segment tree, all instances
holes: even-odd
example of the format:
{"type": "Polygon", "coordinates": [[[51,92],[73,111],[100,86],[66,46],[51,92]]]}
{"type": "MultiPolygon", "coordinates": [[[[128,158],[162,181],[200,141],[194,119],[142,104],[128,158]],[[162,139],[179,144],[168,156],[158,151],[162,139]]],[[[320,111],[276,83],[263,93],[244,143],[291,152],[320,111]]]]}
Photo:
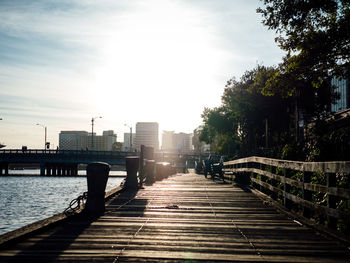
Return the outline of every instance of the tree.
{"type": "MultiPolygon", "coordinates": [[[[303,113],[306,122],[316,119],[316,123],[322,122],[331,105],[338,97],[331,83],[332,77],[345,78],[349,77],[350,71],[350,0],[300,0],[296,1],[282,0],[264,0],[264,7],[256,10],[263,15],[263,24],[280,34],[275,40],[284,51],[288,52],[274,74],[269,77],[262,91],[266,95],[280,94],[284,96],[293,96],[297,110],[303,113]]],[[[331,152],[332,147],[323,147],[334,138],[338,138],[333,131],[325,131],[322,125],[314,125],[312,138],[306,138],[304,155],[309,156],[317,156],[320,160],[326,156],[337,154],[331,152]]]]}
{"type": "Polygon", "coordinates": [[[273,147],[279,144],[288,135],[284,132],[288,130],[289,120],[287,108],[289,105],[289,99],[285,99],[280,96],[265,96],[260,93],[266,81],[275,69],[270,67],[258,66],[254,69],[246,72],[239,81],[232,79],[228,81],[222,97],[222,102],[221,106],[213,109],[206,108],[203,112],[202,117],[204,124],[200,132],[200,139],[210,143],[216,143],[216,148],[219,153],[224,153],[231,156],[245,156],[257,153],[259,148],[273,147]],[[266,134],[266,128],[268,128],[268,134],[266,134]]]}
{"type": "Polygon", "coordinates": [[[276,31],[279,35],[275,40],[283,50],[287,51],[287,55],[284,59],[284,72],[293,72],[303,79],[312,76],[315,82],[314,85],[320,84],[324,76],[333,76],[344,77],[348,74],[350,65],[350,0],[301,0],[297,1],[283,0],[264,0],[265,8],[258,8],[257,12],[262,14],[264,19],[263,24],[276,31]]]}
{"type": "Polygon", "coordinates": [[[112,146],[112,151],[122,151],[123,145],[121,142],[114,142],[112,146]]]}
{"type": "Polygon", "coordinates": [[[275,40],[283,50],[287,51],[287,54],[273,75],[270,76],[262,90],[262,94],[269,95],[278,94],[285,97],[293,96],[305,106],[303,110],[310,116],[318,117],[328,110],[328,107],[337,99],[337,95],[332,87],[331,82],[331,77],[345,77],[349,76],[350,70],[350,1],[346,0],[320,0],[316,1],[310,0],[291,1],[285,0],[264,0],[265,8],[257,8],[257,12],[263,15],[263,24],[276,31],[279,35],[275,40]]]}

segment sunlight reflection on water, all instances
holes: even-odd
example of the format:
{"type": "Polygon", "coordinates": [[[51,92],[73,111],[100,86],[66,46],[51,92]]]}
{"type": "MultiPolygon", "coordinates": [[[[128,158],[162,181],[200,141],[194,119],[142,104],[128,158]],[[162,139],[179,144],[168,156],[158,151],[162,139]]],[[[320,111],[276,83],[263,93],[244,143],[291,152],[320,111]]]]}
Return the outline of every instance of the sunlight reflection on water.
{"type": "MultiPolygon", "coordinates": [[[[87,184],[86,177],[51,177],[31,176],[26,175],[22,176],[0,176],[0,234],[13,230],[31,223],[51,216],[57,213],[63,212],[68,206],[71,200],[75,198],[87,190],[87,184]]],[[[120,185],[124,177],[109,177],[106,189],[106,191],[110,190],[120,185]]],[[[125,172],[119,172],[111,171],[111,174],[125,175],[125,172]]],[[[14,171],[21,173],[22,171],[14,171]]]]}

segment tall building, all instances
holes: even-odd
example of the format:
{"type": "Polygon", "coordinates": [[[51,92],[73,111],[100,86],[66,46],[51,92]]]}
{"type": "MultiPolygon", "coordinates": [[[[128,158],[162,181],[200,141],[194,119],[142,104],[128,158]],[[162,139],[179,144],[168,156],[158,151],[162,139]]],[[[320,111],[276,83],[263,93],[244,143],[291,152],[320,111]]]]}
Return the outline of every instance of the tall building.
{"type": "Polygon", "coordinates": [[[177,133],[174,137],[175,145],[177,152],[184,153],[188,153],[192,151],[192,134],[181,133],[177,133]]]}
{"type": "Polygon", "coordinates": [[[61,131],[59,135],[59,148],[62,150],[76,150],[85,149],[87,144],[88,132],[84,131],[61,131]]]}
{"type": "Polygon", "coordinates": [[[113,130],[106,130],[108,131],[103,131],[103,133],[101,137],[103,138],[103,147],[101,147],[101,150],[107,151],[111,151],[114,143],[117,142],[117,134],[115,134],[113,130]]]}
{"type": "Polygon", "coordinates": [[[335,91],[339,94],[340,98],[336,101],[336,103],[331,105],[331,110],[332,112],[336,112],[344,110],[350,108],[350,102],[349,79],[343,79],[333,78],[331,81],[332,85],[336,86],[336,87],[335,91]]]}
{"type": "Polygon", "coordinates": [[[163,131],[162,138],[162,148],[161,146],[162,151],[170,152],[175,151],[175,143],[174,139],[175,135],[174,131],[163,131]]]}
{"type": "Polygon", "coordinates": [[[126,151],[133,151],[135,148],[135,143],[136,133],[132,133],[130,138],[130,134],[131,133],[124,133],[124,137],[123,150],[126,151]],[[131,150],[130,147],[130,140],[131,138],[131,150]]]}
{"type": "Polygon", "coordinates": [[[162,151],[169,152],[188,153],[192,151],[192,134],[180,133],[176,133],[173,131],[163,131],[162,138],[162,151]]]}
{"type": "Polygon", "coordinates": [[[59,135],[59,148],[62,150],[78,150],[85,149],[101,151],[111,151],[114,143],[117,141],[117,136],[112,129],[108,131],[103,131],[103,135],[97,135],[94,133],[92,139],[92,134],[85,131],[61,131],[59,135]]]}
{"type": "Polygon", "coordinates": [[[136,124],[136,131],[135,144],[135,149],[140,150],[142,144],[149,147],[153,147],[155,151],[158,151],[159,149],[158,131],[159,127],[157,122],[139,122],[137,123],[136,124]]]}

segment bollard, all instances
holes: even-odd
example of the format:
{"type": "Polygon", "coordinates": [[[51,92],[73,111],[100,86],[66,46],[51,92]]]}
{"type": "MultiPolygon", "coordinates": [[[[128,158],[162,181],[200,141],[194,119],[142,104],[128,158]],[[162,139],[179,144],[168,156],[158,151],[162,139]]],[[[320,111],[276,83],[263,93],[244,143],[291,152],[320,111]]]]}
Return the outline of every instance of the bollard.
{"type": "Polygon", "coordinates": [[[170,163],[166,162],[158,162],[154,165],[156,165],[155,171],[156,169],[156,174],[155,179],[158,180],[162,180],[170,176],[170,163]]]}
{"type": "Polygon", "coordinates": [[[125,186],[127,189],[138,189],[138,185],[137,174],[139,167],[139,157],[133,156],[129,156],[131,157],[126,157],[125,162],[126,160],[126,165],[127,175],[126,179],[125,186]]]}
{"type": "Polygon", "coordinates": [[[84,213],[91,215],[99,215],[104,213],[105,209],[105,191],[110,169],[110,165],[106,163],[100,162],[96,162],[88,164],[87,169],[87,177],[88,195],[84,211],[84,213]]]}
{"type": "Polygon", "coordinates": [[[145,168],[146,176],[145,183],[148,184],[153,184],[155,181],[155,161],[153,160],[148,160],[147,159],[145,168]]]}

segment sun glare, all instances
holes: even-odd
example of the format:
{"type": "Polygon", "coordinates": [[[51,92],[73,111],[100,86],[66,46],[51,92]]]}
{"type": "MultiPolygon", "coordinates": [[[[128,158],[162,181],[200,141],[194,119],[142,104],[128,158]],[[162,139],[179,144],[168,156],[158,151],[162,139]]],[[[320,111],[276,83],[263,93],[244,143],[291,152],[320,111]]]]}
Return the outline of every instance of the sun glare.
{"type": "Polygon", "coordinates": [[[161,1],[154,5],[142,5],[136,11],[118,18],[113,28],[106,28],[99,46],[99,63],[95,69],[95,81],[94,85],[96,105],[102,110],[114,114],[118,109],[141,107],[142,111],[137,111],[138,118],[145,119],[147,115],[152,115],[152,119],[162,122],[174,114],[179,114],[179,103],[185,99],[196,95],[196,88],[209,84],[201,82],[202,77],[206,75],[211,74],[217,63],[213,52],[210,28],[204,28],[198,24],[198,19],[203,15],[196,10],[191,10],[167,1],[161,1]]]}

